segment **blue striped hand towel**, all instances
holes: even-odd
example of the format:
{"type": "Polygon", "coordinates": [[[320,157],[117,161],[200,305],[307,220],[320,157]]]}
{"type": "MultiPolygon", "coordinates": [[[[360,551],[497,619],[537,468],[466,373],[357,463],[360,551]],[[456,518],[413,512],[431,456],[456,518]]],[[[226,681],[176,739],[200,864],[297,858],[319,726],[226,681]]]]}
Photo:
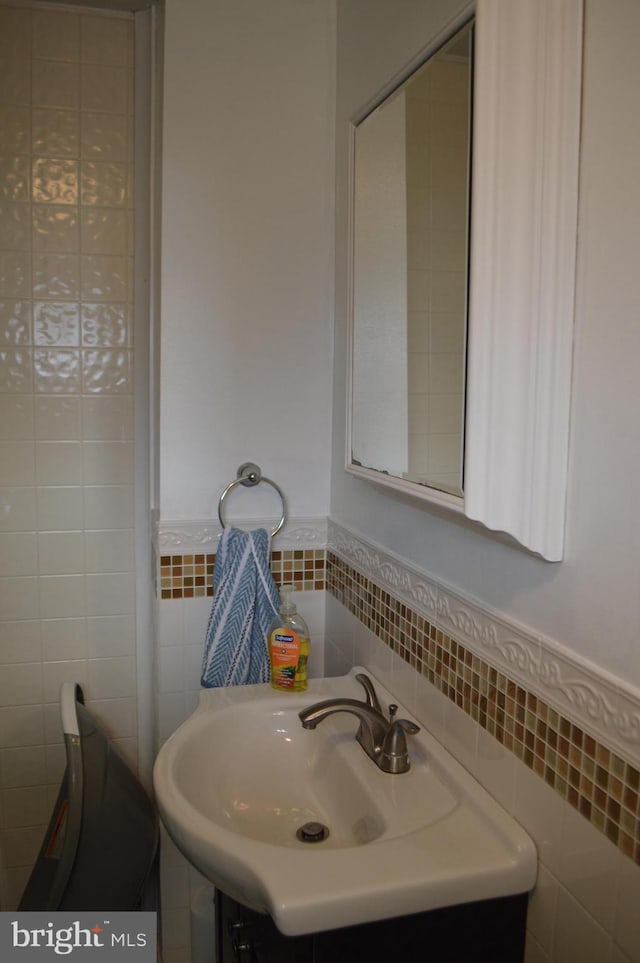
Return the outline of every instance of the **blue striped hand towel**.
{"type": "Polygon", "coordinates": [[[279,610],[279,594],[271,573],[269,563],[270,535],[264,528],[248,533],[232,527],[224,529],[216,556],[214,571],[214,599],[207,629],[201,681],[202,687],[219,687],[267,682],[271,678],[267,638],[267,631],[270,623],[279,610]]]}

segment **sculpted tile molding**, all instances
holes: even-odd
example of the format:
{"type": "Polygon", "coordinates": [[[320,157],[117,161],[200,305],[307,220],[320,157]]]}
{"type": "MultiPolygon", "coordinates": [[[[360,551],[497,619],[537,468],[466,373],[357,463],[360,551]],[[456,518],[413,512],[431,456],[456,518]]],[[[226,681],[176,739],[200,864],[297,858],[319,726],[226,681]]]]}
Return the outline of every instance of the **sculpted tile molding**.
{"type": "MultiPolygon", "coordinates": [[[[156,518],[155,527],[155,543],[158,554],[184,554],[190,551],[203,550],[215,551],[222,530],[218,519],[188,520],[161,520],[156,518]]],[[[287,520],[283,529],[272,541],[272,548],[278,551],[303,547],[316,548],[326,548],[327,530],[327,519],[324,515],[310,517],[294,517],[287,520]]],[[[266,528],[270,531],[274,524],[273,518],[245,518],[233,520],[233,524],[245,529],[266,528]]]]}
{"type": "Polygon", "coordinates": [[[347,529],[329,521],[328,548],[455,639],[486,659],[499,670],[538,695],[612,749],[616,749],[637,765],[640,761],[640,693],[567,650],[555,640],[541,636],[464,596],[347,529]]]}

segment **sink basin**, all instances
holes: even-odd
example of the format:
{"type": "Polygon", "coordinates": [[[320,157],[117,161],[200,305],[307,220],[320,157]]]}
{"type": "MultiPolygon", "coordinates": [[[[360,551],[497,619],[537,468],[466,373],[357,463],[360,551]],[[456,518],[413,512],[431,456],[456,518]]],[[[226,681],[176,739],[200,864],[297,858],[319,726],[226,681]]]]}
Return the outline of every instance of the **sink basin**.
{"type": "Polygon", "coordinates": [[[357,719],[343,714],[339,725],[323,723],[314,733],[303,729],[296,711],[310,702],[308,695],[282,706],[282,696],[274,707],[270,690],[253,687],[254,699],[221,708],[215,715],[215,729],[210,711],[196,712],[180,750],[174,754],[172,778],[176,789],[198,814],[224,829],[256,841],[301,849],[297,831],[307,822],[319,822],[330,830],[322,848],[327,849],[353,847],[410,832],[442,818],[457,806],[456,799],[425,764],[415,767],[412,785],[420,784],[418,794],[398,791],[397,780],[378,772],[359,747],[352,752],[357,719]]]}
{"type": "MultiPolygon", "coordinates": [[[[154,770],[154,784],[161,817],[170,836],[191,863],[230,896],[253,909],[271,915],[279,929],[288,936],[314,932],[470,901],[525,892],[535,884],[536,852],[526,833],[424,729],[409,738],[411,770],[395,776],[381,772],[355,741],[358,719],[347,713],[335,713],[312,730],[303,730],[297,712],[318,700],[337,697],[363,698],[355,668],[345,677],[311,680],[305,694],[280,693],[265,685],[203,690],[196,711],[168,740],[159,753],[154,770]],[[320,841],[304,841],[298,833],[308,823],[324,827],[320,841]]],[[[374,681],[382,705],[396,701],[374,677],[374,681]]]]}

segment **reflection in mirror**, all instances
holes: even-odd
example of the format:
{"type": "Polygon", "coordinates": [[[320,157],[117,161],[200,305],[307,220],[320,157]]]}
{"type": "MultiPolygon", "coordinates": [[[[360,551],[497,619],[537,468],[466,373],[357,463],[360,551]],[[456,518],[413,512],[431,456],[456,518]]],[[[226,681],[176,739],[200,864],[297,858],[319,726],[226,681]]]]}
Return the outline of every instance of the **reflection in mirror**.
{"type": "Polygon", "coordinates": [[[351,463],[457,495],[463,495],[464,413],[471,129],[472,23],[467,24],[355,128],[351,437],[351,463]]]}

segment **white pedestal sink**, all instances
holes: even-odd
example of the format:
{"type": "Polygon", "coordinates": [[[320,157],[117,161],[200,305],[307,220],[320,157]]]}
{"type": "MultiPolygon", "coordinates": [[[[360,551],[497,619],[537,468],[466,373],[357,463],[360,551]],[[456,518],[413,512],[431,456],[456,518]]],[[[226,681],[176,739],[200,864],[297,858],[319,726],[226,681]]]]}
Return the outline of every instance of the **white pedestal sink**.
{"type": "MultiPolygon", "coordinates": [[[[280,693],[264,685],[202,691],[198,708],[162,747],[155,764],[154,782],[161,818],[179,849],[207,878],[239,902],[270,915],[282,933],[292,935],[322,931],[472,901],[527,892],[536,879],[536,851],[528,835],[424,729],[409,738],[411,770],[395,776],[381,772],[354,739],[359,721],[347,713],[335,713],[311,731],[303,730],[297,712],[314,702],[334,697],[363,698],[363,690],[355,680],[356,668],[344,677],[312,680],[303,694],[280,693]],[[309,821],[329,828],[322,842],[301,842],[296,832],[309,821]]],[[[382,706],[396,700],[373,678],[382,706]]]]}

